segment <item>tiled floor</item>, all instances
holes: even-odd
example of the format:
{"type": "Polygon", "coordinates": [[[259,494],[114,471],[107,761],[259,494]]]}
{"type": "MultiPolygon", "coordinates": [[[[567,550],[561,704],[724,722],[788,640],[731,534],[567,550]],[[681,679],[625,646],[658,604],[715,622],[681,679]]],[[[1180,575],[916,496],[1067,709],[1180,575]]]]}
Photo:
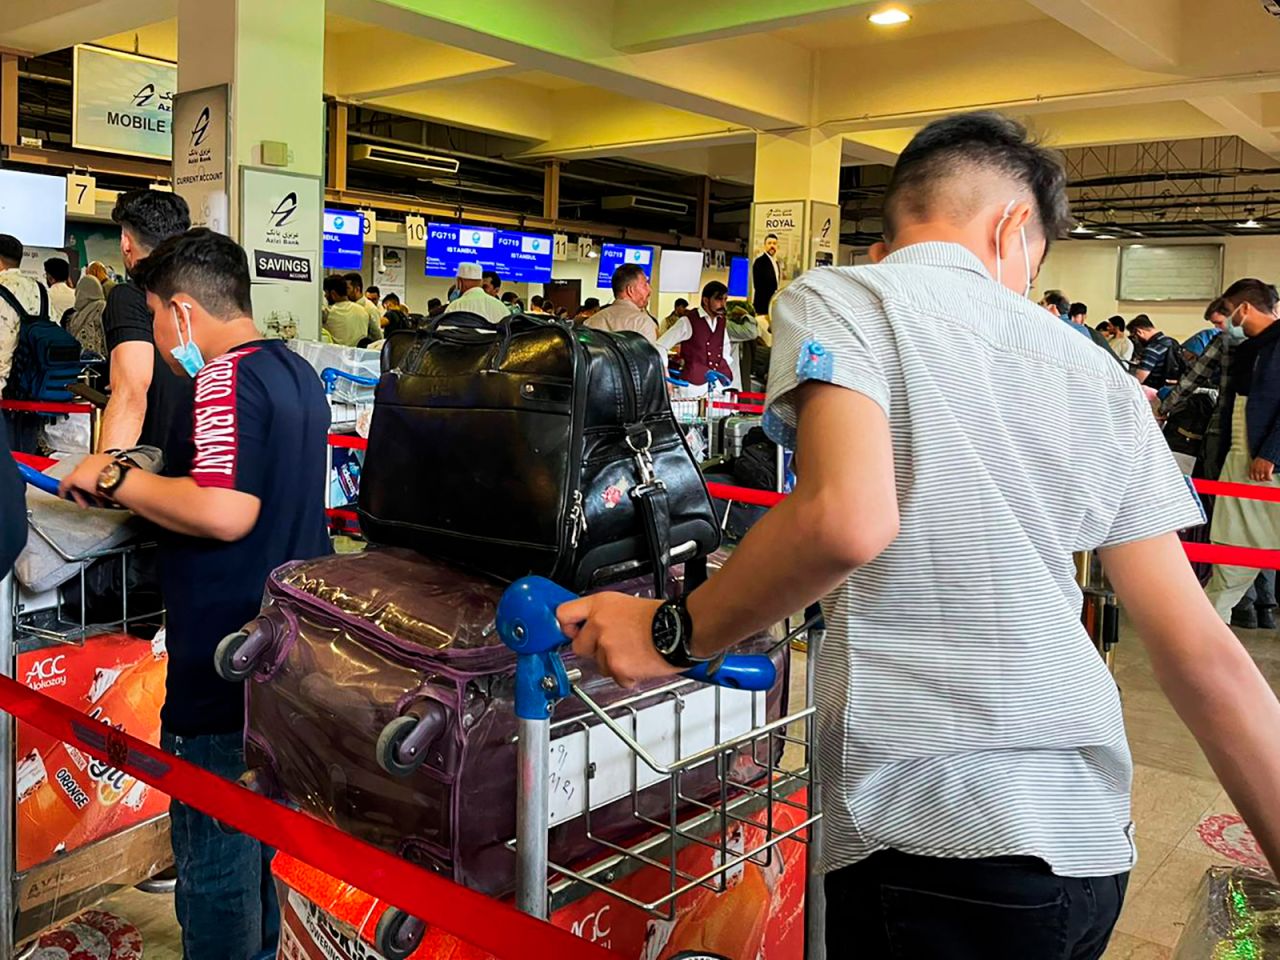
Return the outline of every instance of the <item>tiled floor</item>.
{"type": "MultiPolygon", "coordinates": [[[[1141,859],[1131,878],[1127,902],[1105,960],[1168,960],[1181,932],[1204,871],[1216,863],[1231,863],[1200,840],[1195,828],[1206,815],[1235,812],[1200,751],[1156,685],[1146,654],[1136,639],[1126,638],[1118,648],[1117,679],[1122,689],[1127,723],[1136,765],[1133,806],[1141,859]]],[[[107,908],[140,926],[145,938],[145,960],[181,960],[181,951],[172,912],[172,898],[130,892],[113,899],[107,908]]],[[[1280,689],[1280,636],[1246,631],[1240,634],[1275,688],[1280,689]]],[[[797,669],[793,687],[802,696],[803,672],[797,669]]]]}

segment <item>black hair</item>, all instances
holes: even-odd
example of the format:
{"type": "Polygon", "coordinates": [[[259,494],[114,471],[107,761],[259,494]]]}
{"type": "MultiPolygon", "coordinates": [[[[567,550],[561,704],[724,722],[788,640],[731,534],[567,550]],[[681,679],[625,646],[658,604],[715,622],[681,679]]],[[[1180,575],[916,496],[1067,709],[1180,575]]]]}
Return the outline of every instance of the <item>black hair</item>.
{"type": "Polygon", "coordinates": [[[778,239],[777,235],[773,233],[766,234],[765,240],[766,242],[771,239],[776,240],[778,239]]]}
{"type": "Polygon", "coordinates": [[[701,295],[703,299],[714,299],[723,296],[727,296],[728,290],[725,284],[717,280],[713,280],[706,284],[703,289],[701,295]]]}
{"type": "Polygon", "coordinates": [[[343,275],[348,285],[349,291],[353,290],[357,292],[363,292],[363,279],[362,274],[355,272],[350,272],[343,275]]]}
{"type": "Polygon", "coordinates": [[[1087,305],[1081,302],[1077,302],[1070,304],[1068,315],[1071,317],[1082,316],[1086,316],[1088,312],[1088,308],[1087,305]]]}
{"type": "Polygon", "coordinates": [[[24,256],[24,248],[22,243],[14,236],[7,234],[0,234],[0,259],[17,266],[22,263],[24,256]]]}
{"type": "Polygon", "coordinates": [[[1214,315],[1229,316],[1232,312],[1231,308],[1228,306],[1224,297],[1218,297],[1207,306],[1204,315],[1204,319],[1209,322],[1214,315]]]}
{"type": "Polygon", "coordinates": [[[1042,299],[1043,302],[1053,306],[1059,315],[1067,314],[1070,308],[1070,303],[1059,291],[1051,290],[1045,293],[1042,299]]]}
{"type": "MultiPolygon", "coordinates": [[[[364,289],[366,293],[372,293],[381,297],[381,293],[379,287],[371,285],[364,289]]],[[[395,294],[389,294],[393,296],[395,294]]],[[[398,297],[397,300],[398,303],[398,297]]]]}
{"type": "Polygon", "coordinates": [[[485,271],[482,275],[482,281],[488,281],[490,286],[496,291],[501,288],[502,281],[499,275],[493,271],[485,271]]]}
{"type": "Polygon", "coordinates": [[[611,281],[612,290],[615,298],[620,297],[630,285],[647,276],[643,268],[637,264],[623,264],[614,271],[611,281]]]}
{"type": "Polygon", "coordinates": [[[342,275],[334,274],[325,277],[323,283],[323,292],[326,293],[332,292],[340,295],[345,299],[348,295],[348,284],[346,278],[342,275]]]}
{"type": "Polygon", "coordinates": [[[1129,331],[1151,329],[1155,329],[1155,325],[1146,314],[1140,314],[1130,321],[1127,326],[1129,331]]]}
{"type": "Polygon", "coordinates": [[[1123,317],[1118,315],[1116,315],[1109,318],[1108,323],[1117,330],[1123,333],[1126,328],[1126,323],[1123,317]]]}
{"type": "Polygon", "coordinates": [[[1236,281],[1224,292],[1222,299],[1230,304],[1237,306],[1241,303],[1247,303],[1265,313],[1274,314],[1280,301],[1280,294],[1275,286],[1253,277],[1236,281]]]}
{"type": "Polygon", "coordinates": [[[63,284],[67,282],[70,276],[70,265],[65,259],[54,257],[44,261],[43,267],[45,273],[52,282],[56,284],[63,284]]]}
{"type": "Polygon", "coordinates": [[[1013,178],[1033,196],[1038,225],[1048,243],[1062,235],[1070,221],[1065,175],[1060,154],[1032,140],[1023,124],[996,112],[978,112],[956,115],[933,122],[917,133],[896,161],[884,201],[885,237],[890,240],[903,220],[927,218],[936,199],[936,186],[945,179],[963,177],[975,170],[990,170],[1013,178]]]}
{"type": "Polygon", "coordinates": [[[1113,324],[1109,321],[1102,321],[1095,325],[1095,330],[1102,332],[1112,328],[1113,324]]]}
{"type": "Polygon", "coordinates": [[[674,302],[674,308],[684,307],[688,307],[689,303],[687,299],[683,298],[677,298],[674,302]]]}
{"type": "Polygon", "coordinates": [[[191,228],[188,204],[182,197],[174,193],[143,188],[130,191],[120,194],[111,214],[113,221],[124,229],[128,230],[139,243],[148,250],[153,250],[167,239],[183,234],[191,228]]]}
{"type": "MultiPolygon", "coordinates": [[[[401,302],[397,294],[393,292],[388,292],[386,295],[381,297],[381,298],[384,303],[391,302],[398,304],[401,302]]],[[[376,293],[380,292],[376,288],[372,287],[367,290],[376,293]]]]}
{"type": "Polygon", "coordinates": [[[179,292],[190,293],[209,314],[223,320],[252,317],[248,259],[242,247],[224,235],[206,228],[196,228],[164,241],[135,267],[135,280],[141,287],[163,299],[167,299],[179,292]]]}
{"type": "Polygon", "coordinates": [[[581,309],[598,310],[600,307],[600,300],[595,297],[589,297],[584,302],[581,309]]]}
{"type": "Polygon", "coordinates": [[[513,291],[507,291],[501,298],[502,302],[508,304],[516,302],[518,299],[518,295],[513,291]]]}
{"type": "Polygon", "coordinates": [[[545,302],[544,298],[540,295],[533,295],[530,301],[531,306],[541,308],[544,306],[545,302]]]}
{"type": "Polygon", "coordinates": [[[433,310],[444,305],[440,298],[430,298],[427,305],[429,310],[433,310]]]}

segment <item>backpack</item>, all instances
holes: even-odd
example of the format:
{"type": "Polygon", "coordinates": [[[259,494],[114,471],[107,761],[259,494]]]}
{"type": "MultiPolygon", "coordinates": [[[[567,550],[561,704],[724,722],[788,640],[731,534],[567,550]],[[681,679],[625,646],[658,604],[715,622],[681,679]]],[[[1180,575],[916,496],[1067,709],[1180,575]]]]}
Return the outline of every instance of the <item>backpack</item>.
{"type": "Polygon", "coordinates": [[[69,402],[74,399],[66,387],[78,380],[84,369],[79,342],[67,331],[49,319],[48,297],[44,288],[40,286],[40,312],[35,315],[27,313],[10,290],[0,284],[0,298],[13,309],[20,321],[10,375],[5,391],[6,396],[14,399],[45,402],[69,402]]]}
{"type": "Polygon", "coordinates": [[[1182,453],[1198,458],[1203,454],[1204,438],[1217,408],[1215,401],[1208,394],[1196,393],[1191,396],[1183,406],[1169,417],[1164,427],[1164,435],[1171,450],[1176,453],[1182,453]]]}
{"type": "Polygon", "coordinates": [[[1146,385],[1159,389],[1167,385],[1168,381],[1179,382],[1188,370],[1188,365],[1180,343],[1172,337],[1161,333],[1157,338],[1153,338],[1148,348],[1157,344],[1165,344],[1167,348],[1164,359],[1160,366],[1152,371],[1146,385]]]}

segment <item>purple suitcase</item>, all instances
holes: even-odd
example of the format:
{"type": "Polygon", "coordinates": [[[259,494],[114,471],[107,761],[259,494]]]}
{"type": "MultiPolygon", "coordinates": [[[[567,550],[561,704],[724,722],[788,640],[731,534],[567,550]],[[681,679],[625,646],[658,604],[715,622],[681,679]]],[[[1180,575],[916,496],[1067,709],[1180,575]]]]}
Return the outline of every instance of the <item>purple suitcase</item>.
{"type": "MultiPolygon", "coordinates": [[[[250,638],[230,647],[258,647],[246,688],[246,756],[251,787],[287,800],[351,834],[491,896],[505,896],[514,889],[515,856],[506,846],[516,830],[516,720],[512,698],[514,658],[493,629],[494,612],[503,585],[409,551],[388,548],[285,565],[269,577],[262,615],[245,629],[250,638]]],[[[592,832],[613,842],[625,843],[645,833],[627,796],[591,812],[592,832]]],[[[581,817],[550,831],[551,861],[576,864],[601,853],[600,843],[588,839],[581,817]]],[[[765,700],[768,720],[782,716],[788,687],[787,648],[763,634],[739,648],[748,653],[773,648],[780,679],[765,700]]],[[[582,669],[582,688],[603,706],[633,695],[569,656],[565,665],[582,669]]],[[[719,785],[713,762],[681,776],[681,795],[704,799],[718,797],[719,785]]],[[[639,793],[640,813],[662,821],[669,813],[669,789],[660,784],[639,793]]],[[[746,751],[734,758],[735,780],[762,778],[763,771],[746,751]]],[[[588,714],[581,702],[572,696],[559,704],[554,719],[588,714]]]]}

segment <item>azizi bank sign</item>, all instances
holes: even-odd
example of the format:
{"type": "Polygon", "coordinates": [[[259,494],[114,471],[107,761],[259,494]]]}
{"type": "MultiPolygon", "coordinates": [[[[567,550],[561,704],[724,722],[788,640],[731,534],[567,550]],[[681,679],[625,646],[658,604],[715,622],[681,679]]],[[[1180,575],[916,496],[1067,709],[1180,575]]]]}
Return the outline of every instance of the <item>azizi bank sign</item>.
{"type": "Polygon", "coordinates": [[[152,159],[169,160],[171,156],[173,99],[177,80],[175,63],[90,45],[79,45],[73,49],[73,79],[72,138],[74,148],[100,151],[152,159]]]}

